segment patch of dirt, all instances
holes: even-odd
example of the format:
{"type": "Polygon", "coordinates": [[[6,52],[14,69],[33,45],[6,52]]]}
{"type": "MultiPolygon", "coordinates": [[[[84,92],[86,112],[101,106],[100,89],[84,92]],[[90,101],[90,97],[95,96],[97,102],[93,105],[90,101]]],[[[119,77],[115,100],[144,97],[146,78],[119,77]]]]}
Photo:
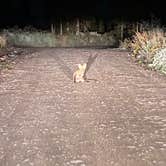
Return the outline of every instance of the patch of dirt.
{"type": "Polygon", "coordinates": [[[166,166],[166,77],[157,73],[146,70],[135,64],[130,59],[127,52],[123,51],[108,49],[51,49],[48,48],[44,49],[31,49],[26,54],[17,56],[17,61],[11,70],[2,70],[1,76],[3,81],[0,84],[0,165],[5,166],[105,166],[150,166],[154,165],[161,166],[166,166]],[[87,78],[91,81],[87,82],[74,84],[72,81],[72,74],[77,68],[77,63],[88,63],[87,78]]]}

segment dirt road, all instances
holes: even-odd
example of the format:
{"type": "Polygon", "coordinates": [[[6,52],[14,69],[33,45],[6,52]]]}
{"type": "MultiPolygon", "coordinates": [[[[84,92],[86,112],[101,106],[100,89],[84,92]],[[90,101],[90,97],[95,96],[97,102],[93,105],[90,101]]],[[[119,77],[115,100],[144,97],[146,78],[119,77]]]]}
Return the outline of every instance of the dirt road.
{"type": "Polygon", "coordinates": [[[154,72],[145,70],[132,62],[128,56],[127,52],[108,49],[87,49],[39,49],[28,55],[20,57],[12,70],[2,72],[2,80],[0,84],[0,166],[166,166],[166,78],[154,72]],[[88,62],[88,70],[87,75],[89,82],[74,84],[72,81],[72,74],[76,69],[76,64],[88,62]]]}

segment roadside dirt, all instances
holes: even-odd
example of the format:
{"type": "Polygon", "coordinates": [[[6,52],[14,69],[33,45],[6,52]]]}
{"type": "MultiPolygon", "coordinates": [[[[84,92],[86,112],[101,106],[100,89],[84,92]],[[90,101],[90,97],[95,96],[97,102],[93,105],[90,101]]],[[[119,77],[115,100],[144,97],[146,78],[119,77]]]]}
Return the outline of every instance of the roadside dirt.
{"type": "Polygon", "coordinates": [[[3,70],[0,75],[1,79],[0,84],[0,166],[166,166],[166,77],[155,72],[146,70],[135,64],[130,59],[127,52],[123,51],[108,49],[51,49],[33,49],[28,53],[17,57],[12,67],[12,70],[3,70]],[[88,62],[88,69],[87,76],[89,82],[74,84],[72,81],[72,74],[77,68],[76,64],[88,62]]]}

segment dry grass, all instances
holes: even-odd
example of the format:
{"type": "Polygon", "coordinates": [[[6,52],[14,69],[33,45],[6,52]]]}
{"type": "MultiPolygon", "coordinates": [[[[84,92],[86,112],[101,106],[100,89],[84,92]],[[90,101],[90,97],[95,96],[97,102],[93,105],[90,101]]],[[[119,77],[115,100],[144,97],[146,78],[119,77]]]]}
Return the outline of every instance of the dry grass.
{"type": "Polygon", "coordinates": [[[9,30],[11,29],[4,31],[4,33],[7,37],[9,44],[17,46],[22,46],[41,47],[72,47],[91,46],[112,46],[117,45],[116,39],[112,34],[108,33],[100,35],[99,35],[96,33],[95,35],[90,33],[82,33],[81,31],[79,35],[71,34],[57,35],[52,33],[48,31],[26,31],[26,29],[22,30],[18,29],[19,30],[9,30]]]}
{"type": "Polygon", "coordinates": [[[0,36],[0,48],[2,48],[6,47],[7,43],[7,39],[3,36],[0,36]]]}
{"type": "Polygon", "coordinates": [[[133,57],[134,56],[143,62],[150,63],[152,62],[154,56],[157,52],[159,50],[165,47],[166,47],[166,38],[165,38],[163,30],[158,28],[158,29],[149,30],[149,31],[140,32],[136,32],[136,33],[133,38],[129,44],[129,46],[132,52],[133,57]]]}

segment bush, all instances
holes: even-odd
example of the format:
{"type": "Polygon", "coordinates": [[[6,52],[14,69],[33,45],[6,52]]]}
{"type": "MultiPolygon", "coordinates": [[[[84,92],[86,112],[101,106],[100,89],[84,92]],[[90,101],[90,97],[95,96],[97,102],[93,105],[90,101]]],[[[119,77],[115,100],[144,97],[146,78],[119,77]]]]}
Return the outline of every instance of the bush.
{"type": "Polygon", "coordinates": [[[126,39],[128,38],[124,39],[124,41],[121,41],[120,39],[119,44],[119,48],[124,49],[130,49],[130,45],[131,43],[130,39],[126,39]]]}
{"type": "Polygon", "coordinates": [[[2,48],[6,47],[7,43],[7,41],[5,37],[4,36],[0,36],[0,48],[2,48]]]}
{"type": "Polygon", "coordinates": [[[148,65],[151,67],[162,72],[162,73],[166,74],[166,48],[165,48],[163,49],[162,49],[155,54],[153,60],[152,64],[148,65]]]}
{"type": "Polygon", "coordinates": [[[100,35],[95,32],[93,33],[81,33],[80,31],[80,35],[71,34],[57,35],[50,32],[42,31],[30,31],[20,30],[20,29],[16,31],[12,30],[8,30],[4,31],[4,34],[7,36],[9,44],[17,46],[22,46],[41,47],[72,47],[91,46],[112,46],[116,45],[116,40],[114,36],[112,34],[108,33],[107,33],[100,35]]]}
{"type": "Polygon", "coordinates": [[[157,28],[152,30],[141,32],[136,32],[136,33],[130,43],[129,46],[132,52],[132,55],[142,62],[145,63],[152,63],[154,55],[158,52],[157,51],[165,47],[166,47],[166,39],[164,35],[164,33],[162,29],[157,28]]]}

